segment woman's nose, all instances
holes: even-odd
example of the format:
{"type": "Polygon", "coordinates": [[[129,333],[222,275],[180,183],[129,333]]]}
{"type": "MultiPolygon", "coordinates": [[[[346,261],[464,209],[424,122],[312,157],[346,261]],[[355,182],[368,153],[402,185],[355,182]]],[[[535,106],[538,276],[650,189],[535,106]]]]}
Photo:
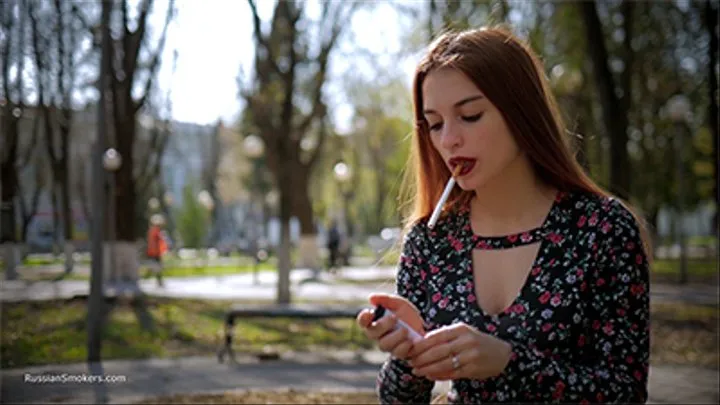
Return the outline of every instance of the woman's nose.
{"type": "Polygon", "coordinates": [[[452,150],[457,148],[461,146],[462,141],[462,137],[458,127],[446,124],[443,129],[441,136],[441,145],[444,149],[448,150],[452,150]]]}

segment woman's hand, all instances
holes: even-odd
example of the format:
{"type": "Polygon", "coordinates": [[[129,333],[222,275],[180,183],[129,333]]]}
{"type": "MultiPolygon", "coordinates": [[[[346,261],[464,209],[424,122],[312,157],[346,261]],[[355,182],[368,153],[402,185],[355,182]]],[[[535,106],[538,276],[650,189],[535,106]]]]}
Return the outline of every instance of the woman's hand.
{"type": "Polygon", "coordinates": [[[502,373],[510,360],[512,349],[510,344],[493,336],[480,332],[476,329],[463,323],[458,323],[429,332],[424,339],[414,345],[410,362],[413,367],[413,373],[418,376],[424,376],[431,380],[476,379],[480,380],[496,376],[502,373]]]}
{"type": "Polygon", "coordinates": [[[378,342],[379,349],[390,354],[399,359],[407,359],[413,346],[407,331],[401,327],[395,328],[398,319],[402,320],[420,334],[424,335],[423,321],[417,309],[411,302],[397,295],[381,294],[372,294],[369,299],[373,306],[381,305],[393,312],[395,316],[387,316],[373,323],[373,311],[368,309],[361,311],[356,320],[358,325],[363,328],[367,337],[378,342]]]}

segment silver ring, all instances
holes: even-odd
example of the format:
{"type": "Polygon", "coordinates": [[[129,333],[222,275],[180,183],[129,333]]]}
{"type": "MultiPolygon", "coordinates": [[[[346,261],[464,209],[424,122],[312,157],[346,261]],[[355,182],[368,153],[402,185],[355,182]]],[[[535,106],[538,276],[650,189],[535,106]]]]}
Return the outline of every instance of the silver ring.
{"type": "Polygon", "coordinates": [[[453,369],[457,370],[460,366],[459,361],[456,355],[453,355],[451,359],[452,363],[452,365],[453,369]]]}

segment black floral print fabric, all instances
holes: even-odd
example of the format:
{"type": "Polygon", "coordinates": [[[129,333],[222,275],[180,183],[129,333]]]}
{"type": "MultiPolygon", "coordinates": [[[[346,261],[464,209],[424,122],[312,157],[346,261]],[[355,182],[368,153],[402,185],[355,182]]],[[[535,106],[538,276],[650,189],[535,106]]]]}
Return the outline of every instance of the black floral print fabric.
{"type": "MultiPolygon", "coordinates": [[[[648,264],[637,223],[629,211],[617,199],[581,192],[559,192],[542,226],[519,234],[500,237],[484,237],[473,234],[468,207],[459,207],[443,217],[431,231],[424,221],[415,225],[405,237],[397,274],[397,293],[411,301],[421,311],[429,330],[458,322],[464,322],[510,343],[513,348],[512,359],[502,374],[485,380],[455,380],[448,396],[450,403],[523,402],[593,403],[603,402],[644,403],[647,399],[647,382],[649,362],[649,283],[648,264]],[[507,249],[540,242],[538,252],[527,279],[515,301],[500,314],[486,314],[476,303],[472,262],[472,249],[507,249]]],[[[382,403],[429,403],[434,382],[425,378],[414,376],[408,363],[391,356],[382,367],[378,376],[378,394],[382,403]]]]}

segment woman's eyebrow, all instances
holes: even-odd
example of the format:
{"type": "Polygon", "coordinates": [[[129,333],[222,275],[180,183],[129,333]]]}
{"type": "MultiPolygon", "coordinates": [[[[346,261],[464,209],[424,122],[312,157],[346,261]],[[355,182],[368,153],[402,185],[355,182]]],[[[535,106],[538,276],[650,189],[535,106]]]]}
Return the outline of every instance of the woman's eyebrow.
{"type": "MultiPolygon", "coordinates": [[[[478,99],[482,99],[485,97],[482,95],[473,95],[475,96],[470,96],[463,99],[455,103],[454,106],[456,108],[473,101],[480,100],[478,99]]],[[[435,110],[431,109],[424,109],[423,112],[425,114],[438,114],[435,110]]]]}

